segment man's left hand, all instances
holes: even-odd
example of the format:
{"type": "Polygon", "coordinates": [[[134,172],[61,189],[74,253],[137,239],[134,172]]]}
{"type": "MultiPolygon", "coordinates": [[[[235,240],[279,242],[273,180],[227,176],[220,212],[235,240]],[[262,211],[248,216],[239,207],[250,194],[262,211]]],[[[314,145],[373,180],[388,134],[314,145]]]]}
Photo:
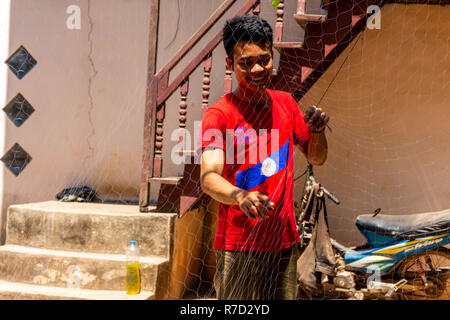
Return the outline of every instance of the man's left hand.
{"type": "Polygon", "coordinates": [[[316,106],[310,106],[306,111],[304,115],[304,120],[308,127],[310,131],[320,132],[324,130],[326,126],[330,119],[330,117],[324,112],[323,112],[321,108],[317,108],[316,106]]]}

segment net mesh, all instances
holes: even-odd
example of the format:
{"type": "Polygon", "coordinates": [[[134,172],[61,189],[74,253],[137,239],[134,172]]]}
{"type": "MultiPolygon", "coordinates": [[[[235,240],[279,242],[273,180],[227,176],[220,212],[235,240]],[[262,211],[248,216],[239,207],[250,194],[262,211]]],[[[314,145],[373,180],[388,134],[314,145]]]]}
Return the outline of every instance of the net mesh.
{"type": "MultiPolygon", "coordinates": [[[[443,143],[448,135],[448,126],[433,116],[437,107],[444,117],[448,117],[448,110],[445,106],[445,92],[448,86],[447,72],[448,50],[448,23],[444,22],[448,13],[448,7],[440,4],[425,3],[419,4],[387,3],[368,20],[366,28],[350,40],[344,40],[346,47],[322,75],[314,79],[314,84],[298,103],[303,113],[309,105],[316,105],[331,115],[330,127],[327,131],[329,150],[326,165],[316,168],[316,179],[337,196],[342,203],[338,206],[331,203],[328,207],[328,216],[331,236],[348,246],[363,245],[366,240],[358,231],[354,223],[360,214],[373,214],[380,207],[382,214],[410,214],[443,210],[448,207],[446,196],[448,169],[443,143]]],[[[250,289],[245,281],[247,274],[252,272],[251,261],[268,259],[270,254],[254,257],[250,254],[242,267],[238,256],[231,257],[219,277],[237,273],[236,280],[241,286],[229,288],[230,295],[244,298],[250,289]]],[[[211,250],[216,221],[212,218],[206,223],[211,229],[207,239],[192,235],[205,247],[200,270],[212,270],[215,266],[210,263],[214,254],[211,250]]],[[[295,200],[300,200],[306,176],[302,176],[307,165],[302,152],[295,150],[295,200]]],[[[302,41],[305,34],[297,25],[289,25],[289,8],[295,4],[285,1],[285,11],[283,41],[289,42],[302,41]],[[291,32],[295,26],[301,31],[291,32]]],[[[204,294],[200,286],[185,289],[192,296],[215,296],[211,278],[200,277],[200,283],[210,288],[204,294]]],[[[274,286],[269,275],[260,272],[259,280],[252,284],[261,292],[270,292],[269,286],[274,286]]],[[[329,28],[321,30],[325,38],[335,37],[342,30],[335,28],[331,33],[329,28]]],[[[263,4],[261,16],[269,21],[272,8],[263,4]]],[[[290,50],[283,59],[289,63],[301,60],[290,50]]],[[[324,13],[324,8],[319,5],[307,7],[307,13],[324,13]]],[[[279,68],[280,58],[279,53],[275,51],[275,65],[279,68]]],[[[267,262],[267,270],[274,271],[273,267],[267,262]]],[[[449,265],[444,256],[442,265],[449,265]]],[[[293,80],[286,77],[286,83],[293,80]]],[[[355,7],[348,7],[349,12],[355,7]]],[[[448,298],[445,293],[441,297],[448,298]]]]}
{"type": "MultiPolygon", "coordinates": [[[[297,103],[303,114],[311,104],[320,107],[331,117],[326,133],[328,144],[328,159],[322,167],[315,167],[315,178],[340,199],[339,207],[328,200],[328,218],[331,237],[348,246],[363,245],[366,239],[356,230],[355,219],[362,214],[372,214],[379,207],[382,213],[398,215],[438,211],[449,208],[449,151],[448,147],[450,110],[446,102],[449,83],[449,32],[450,10],[447,5],[430,1],[425,3],[384,3],[376,19],[350,40],[343,40],[343,51],[335,58],[326,57],[329,66],[318,75],[312,73],[313,84],[297,103]]],[[[137,111],[144,103],[145,75],[138,81],[106,73],[94,58],[96,49],[115,42],[116,36],[107,32],[100,45],[93,44],[92,37],[98,39],[95,20],[86,19],[88,63],[92,71],[88,79],[88,102],[83,105],[89,116],[83,127],[88,134],[82,155],[76,155],[86,168],[82,172],[61,174],[58,179],[76,186],[88,185],[99,192],[96,202],[137,205],[139,176],[129,170],[140,166],[140,157],[133,157],[134,166],[130,164],[127,153],[134,153],[133,142],[126,138],[128,132],[136,133],[135,127],[142,125],[137,111]],[[123,82],[127,93],[111,92],[107,100],[95,99],[95,92],[108,89],[110,81],[123,82]],[[124,108],[108,110],[96,106],[107,104],[119,98],[124,108]],[[93,138],[102,132],[102,139],[93,138]],[[131,87],[126,85],[128,81],[136,85],[131,87]],[[111,167],[117,168],[112,175],[111,167]]],[[[168,298],[215,298],[217,294],[214,282],[231,297],[261,299],[282,297],[282,290],[274,290],[277,286],[285,288],[287,270],[295,267],[299,252],[277,253],[272,252],[223,254],[219,258],[213,248],[218,222],[218,202],[208,199],[182,216],[174,218],[172,259],[167,273],[168,279],[164,285],[168,298]],[[223,272],[216,273],[217,263],[222,263],[223,272]]],[[[172,10],[176,18],[160,20],[157,69],[162,67],[185,41],[187,36],[198,28],[203,21],[195,13],[194,3],[186,0],[161,2],[160,16],[168,16],[172,10]]],[[[179,126],[180,93],[178,89],[165,102],[166,112],[163,124],[162,177],[171,177],[183,174],[184,164],[173,161],[177,138],[172,134],[179,126]]],[[[189,91],[186,98],[188,143],[184,148],[189,151],[196,146],[195,135],[202,115],[201,99],[205,84],[205,70],[202,63],[190,76],[189,91]]],[[[221,43],[212,53],[212,71],[208,76],[209,106],[223,96],[226,54],[221,43]]],[[[284,0],[283,42],[301,42],[305,40],[305,32],[292,17],[297,7],[297,1],[284,0]]],[[[294,200],[300,202],[307,175],[303,175],[307,164],[303,153],[294,148],[294,200]]],[[[342,32],[338,25],[334,28],[322,29],[320,35],[311,35],[307,42],[313,49],[309,51],[314,58],[314,46],[321,50],[318,41],[332,39],[342,32]]],[[[108,30],[107,21],[127,25],[133,23],[133,10],[115,20],[118,7],[104,11],[101,26],[108,30]],[[104,19],[108,14],[113,19],[104,19]]],[[[304,61],[294,50],[287,50],[282,60],[278,50],[274,50],[274,69],[304,61]]],[[[275,29],[277,14],[270,1],[262,1],[260,15],[275,29]]],[[[69,286],[90,282],[79,268],[69,268],[61,274],[67,279],[69,272],[73,280],[69,286]]],[[[306,1],[306,14],[327,14],[326,7],[318,1],[306,1]]],[[[177,66],[170,76],[173,80],[195,53],[193,49],[177,66]]],[[[103,63],[116,65],[128,62],[129,56],[117,54],[103,63]]],[[[151,205],[157,205],[160,185],[155,182],[151,190],[151,205]]],[[[222,1],[205,1],[206,19],[222,1]]],[[[133,48],[138,47],[142,37],[123,35],[133,48]]],[[[51,157],[47,167],[74,155],[67,153],[59,158],[51,157]]],[[[220,21],[230,18],[243,1],[238,1],[220,21]]],[[[449,267],[448,257],[437,256],[441,266],[449,267]]],[[[281,227],[268,225],[268,233],[278,234],[281,227]]],[[[46,143],[57,145],[58,136],[49,135],[46,143]]],[[[285,191],[285,183],[274,185],[274,193],[285,191]]],[[[251,123],[263,122],[267,114],[258,114],[251,123]]],[[[43,189],[36,198],[49,198],[48,191],[43,189]]],[[[197,176],[184,175],[184,179],[199,183],[197,176]]],[[[208,34],[213,34],[224,26],[219,22],[208,34]]],[[[416,279],[421,278],[416,265],[407,268],[416,271],[416,279]]],[[[288,77],[279,81],[292,84],[293,79],[288,77]]],[[[237,88],[238,84],[233,74],[232,89],[237,88]]],[[[448,290],[438,298],[449,299],[448,290]]],[[[194,46],[201,49],[207,39],[194,46]]],[[[141,52],[140,61],[146,61],[145,54],[141,52]]],[[[68,139],[71,147],[79,142],[68,139]]],[[[347,8],[350,15],[356,3],[347,8]]],[[[88,9],[101,11],[100,6],[88,9]]]]}

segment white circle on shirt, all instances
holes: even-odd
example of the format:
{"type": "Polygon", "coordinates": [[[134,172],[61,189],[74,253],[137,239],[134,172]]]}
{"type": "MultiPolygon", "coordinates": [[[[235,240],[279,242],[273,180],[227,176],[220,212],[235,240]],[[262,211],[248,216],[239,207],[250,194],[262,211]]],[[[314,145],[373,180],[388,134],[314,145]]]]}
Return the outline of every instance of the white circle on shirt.
{"type": "Polygon", "coordinates": [[[262,174],[268,177],[272,176],[276,171],[276,164],[274,160],[270,158],[268,158],[263,161],[261,170],[262,174]]]}

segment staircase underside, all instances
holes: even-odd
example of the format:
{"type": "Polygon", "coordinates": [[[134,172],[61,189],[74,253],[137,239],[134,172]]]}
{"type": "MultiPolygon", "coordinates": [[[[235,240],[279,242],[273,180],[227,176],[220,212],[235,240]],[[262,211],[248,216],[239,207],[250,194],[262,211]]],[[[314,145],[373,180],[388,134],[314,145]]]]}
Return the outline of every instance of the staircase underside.
{"type": "Polygon", "coordinates": [[[328,15],[324,21],[322,15],[293,15],[297,21],[305,30],[305,39],[301,48],[292,47],[283,49],[280,56],[279,68],[276,76],[272,79],[271,88],[284,91],[291,93],[298,102],[304,95],[336,59],[340,54],[360,32],[364,29],[366,22],[366,10],[370,5],[375,4],[382,5],[381,1],[372,0],[364,1],[339,1],[331,2],[328,7],[328,15]]]}

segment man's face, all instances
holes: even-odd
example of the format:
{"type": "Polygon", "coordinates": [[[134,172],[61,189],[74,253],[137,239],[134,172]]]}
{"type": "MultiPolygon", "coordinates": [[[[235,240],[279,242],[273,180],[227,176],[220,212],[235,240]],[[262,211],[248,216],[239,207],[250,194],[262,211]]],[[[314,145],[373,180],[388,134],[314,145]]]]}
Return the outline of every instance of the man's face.
{"type": "Polygon", "coordinates": [[[267,88],[272,74],[273,62],[273,53],[269,43],[257,43],[240,41],[235,44],[233,55],[233,61],[227,57],[227,63],[235,73],[236,79],[241,88],[251,92],[262,92],[267,88]]]}

